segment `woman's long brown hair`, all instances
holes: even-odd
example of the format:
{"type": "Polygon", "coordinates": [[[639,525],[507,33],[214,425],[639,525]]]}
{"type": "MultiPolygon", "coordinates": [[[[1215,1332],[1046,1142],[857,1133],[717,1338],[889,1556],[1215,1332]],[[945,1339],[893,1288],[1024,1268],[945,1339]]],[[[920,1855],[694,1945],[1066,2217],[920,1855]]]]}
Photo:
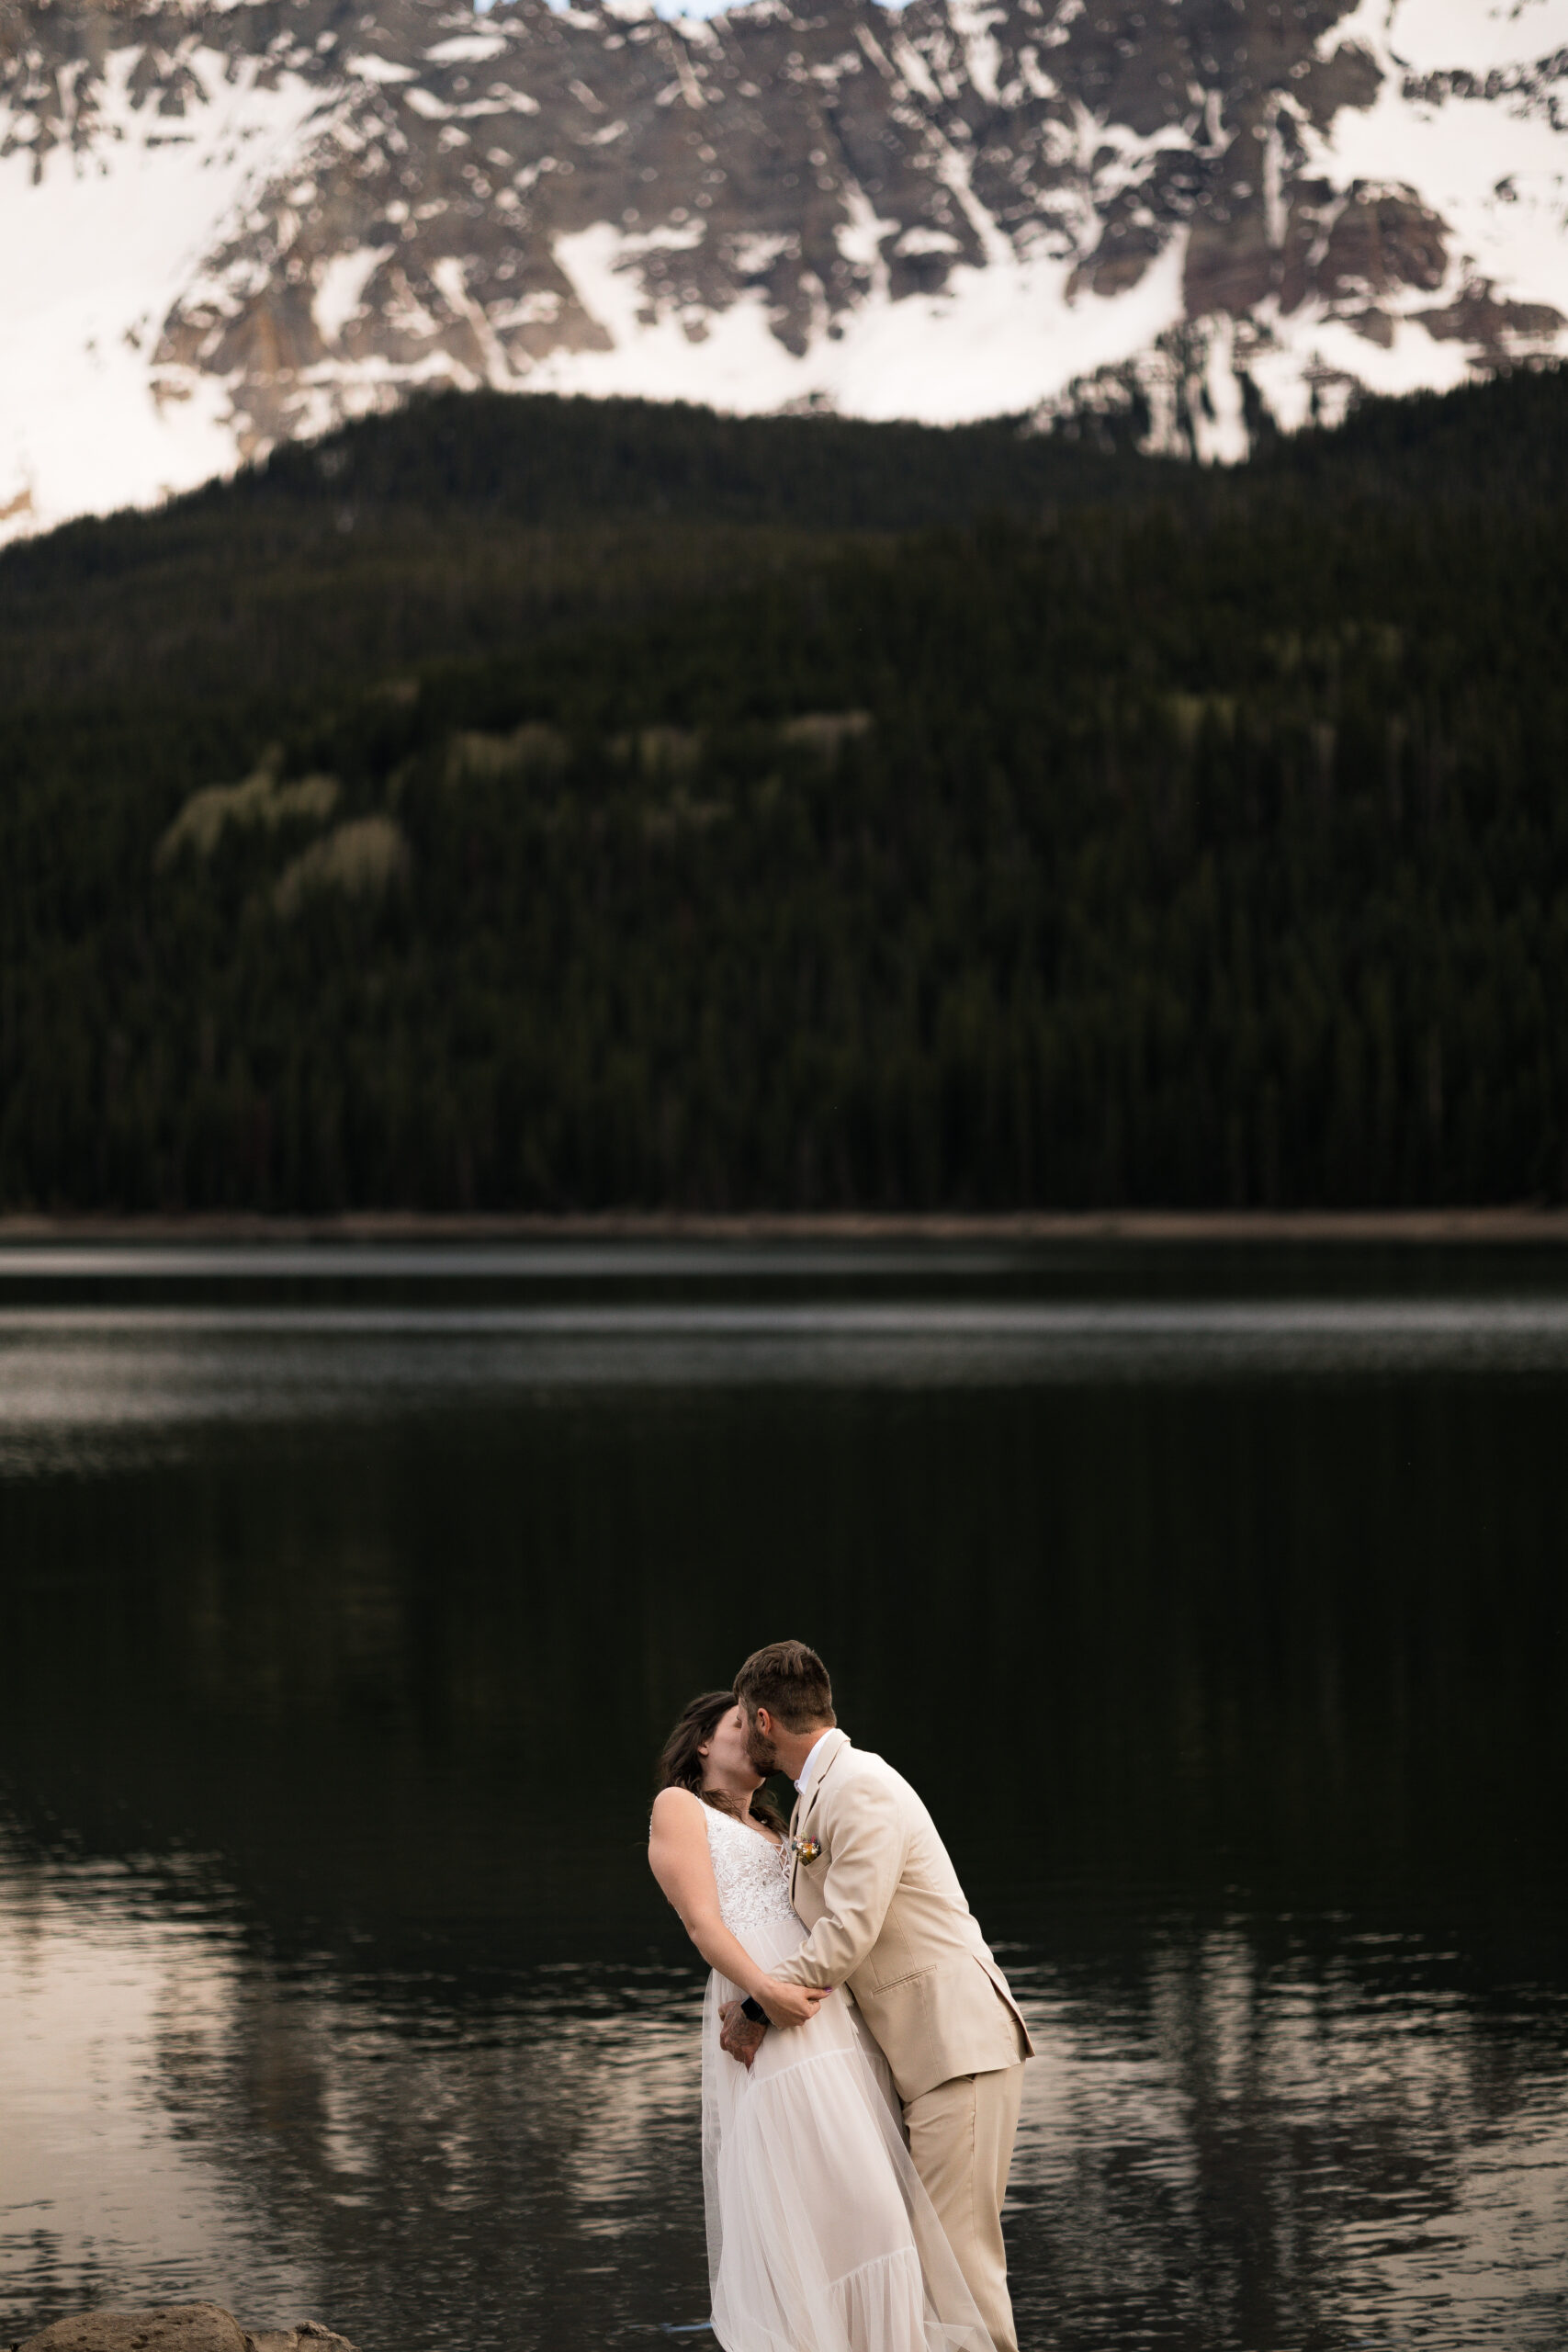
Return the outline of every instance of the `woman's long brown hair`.
{"type": "MultiPolygon", "coordinates": [[[[698,1749],[711,1738],[719,1722],[737,1703],[733,1690],[706,1691],[688,1703],[677,1720],[661,1751],[658,1768],[660,1787],[683,1786],[718,1811],[734,1815],[734,1805],[703,1785],[703,1758],[698,1749]]],[[[752,1793],[749,1807],[750,1817],[783,1836],[787,1830],[787,1822],[765,1786],[752,1793]]]]}

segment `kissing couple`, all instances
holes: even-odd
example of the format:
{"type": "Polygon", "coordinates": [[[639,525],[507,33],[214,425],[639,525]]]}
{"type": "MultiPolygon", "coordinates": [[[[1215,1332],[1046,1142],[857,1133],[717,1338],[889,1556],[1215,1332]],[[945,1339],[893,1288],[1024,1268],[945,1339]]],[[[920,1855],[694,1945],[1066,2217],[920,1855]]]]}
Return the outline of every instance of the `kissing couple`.
{"type": "Polygon", "coordinates": [[[1000,2222],[1030,2039],[1011,1993],[982,1935],[927,1808],[900,1774],[837,1729],[828,1669],[805,1644],[785,1640],[755,1652],[729,1691],[706,1693],[686,1707],[664,1748],[649,1852],[657,1880],[711,1971],[704,2011],[702,2145],[714,2332],[724,2352],[1017,2352],[1000,2222]],[[788,1828],[761,1784],[774,1771],[793,1778],[797,1796],[788,1828]]]}

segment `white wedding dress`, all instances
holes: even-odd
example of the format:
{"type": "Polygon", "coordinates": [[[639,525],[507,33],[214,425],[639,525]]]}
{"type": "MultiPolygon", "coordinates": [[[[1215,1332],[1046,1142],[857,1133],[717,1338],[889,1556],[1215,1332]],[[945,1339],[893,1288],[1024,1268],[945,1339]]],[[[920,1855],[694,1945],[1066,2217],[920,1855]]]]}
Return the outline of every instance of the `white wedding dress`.
{"type": "MultiPolygon", "coordinates": [[[[843,1990],[831,1992],[807,2026],[768,2031],[750,2072],[719,2049],[720,2006],[741,1996],[739,1989],[715,1971],[707,1986],[703,2026],[703,2156],[714,2332],[725,2352],[993,2352],[993,2346],[905,2144],[887,2064],[843,1990]]],[[[781,1849],[732,1816],[706,1807],[708,1839],[724,1924],[761,1966],[771,1971],[799,1948],[807,1932],[788,1900],[786,1859],[781,1849]]]]}

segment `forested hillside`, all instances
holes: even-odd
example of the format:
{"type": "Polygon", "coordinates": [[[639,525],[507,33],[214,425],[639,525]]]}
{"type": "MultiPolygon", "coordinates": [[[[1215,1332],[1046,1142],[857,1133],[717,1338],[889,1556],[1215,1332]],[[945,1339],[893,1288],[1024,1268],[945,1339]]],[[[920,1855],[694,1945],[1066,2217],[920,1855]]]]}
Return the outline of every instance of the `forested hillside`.
{"type": "Polygon", "coordinates": [[[583,402],[448,396],[356,426],[153,514],[81,524],[0,556],[0,1204],[74,1207],[953,1207],[1416,1204],[1562,1196],[1568,1175],[1568,374],[1550,371],[1359,413],[1342,432],[1279,444],[1235,475],[1210,475],[1002,424],[951,432],[583,402]]]}

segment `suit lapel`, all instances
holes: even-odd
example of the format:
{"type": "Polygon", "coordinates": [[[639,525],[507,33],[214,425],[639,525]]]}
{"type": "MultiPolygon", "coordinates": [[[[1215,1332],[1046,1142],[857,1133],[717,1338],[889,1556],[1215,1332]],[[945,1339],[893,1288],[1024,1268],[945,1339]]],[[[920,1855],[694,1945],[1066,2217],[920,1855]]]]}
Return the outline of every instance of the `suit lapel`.
{"type": "Polygon", "coordinates": [[[799,1867],[798,1856],[794,1846],[802,1815],[802,1799],[797,1792],[789,1821],[790,1855],[789,1898],[793,1908],[796,1876],[799,1867]]]}
{"type": "MultiPolygon", "coordinates": [[[[834,1732],[828,1736],[832,1745],[815,1768],[804,1799],[798,1794],[791,1815],[790,1833],[793,1841],[802,1835],[820,1795],[823,1784],[838,1758],[850,1744],[847,1736],[834,1732]]],[[[795,1897],[796,1876],[801,1866],[798,1852],[792,1847],[789,1890],[792,1907],[795,1897]]]]}

